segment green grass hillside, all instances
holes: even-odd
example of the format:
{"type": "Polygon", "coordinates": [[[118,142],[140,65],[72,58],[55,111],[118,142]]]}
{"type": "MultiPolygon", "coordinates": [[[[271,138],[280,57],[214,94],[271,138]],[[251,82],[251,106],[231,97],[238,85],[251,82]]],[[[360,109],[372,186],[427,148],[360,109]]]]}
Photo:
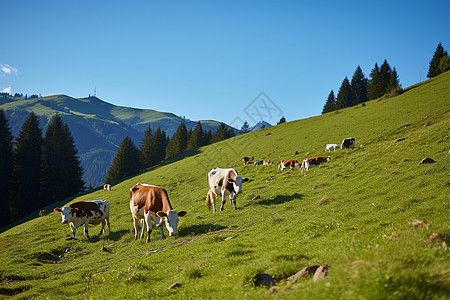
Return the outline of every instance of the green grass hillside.
{"type": "Polygon", "coordinates": [[[450,71],[433,79],[409,88],[399,97],[370,101],[365,104],[320,116],[287,123],[243,135],[187,153],[170,163],[115,184],[111,192],[96,191],[71,201],[105,199],[111,203],[111,235],[94,237],[101,227],[90,227],[90,240],[82,238],[82,228],[77,229],[77,240],[69,239],[71,235],[67,225],[62,225],[60,215],[53,212],[44,217],[34,219],[0,234],[0,295],[12,295],[16,298],[83,299],[147,299],[151,298],[204,299],[447,299],[450,294],[449,215],[449,193],[450,71]],[[129,203],[129,190],[137,181],[166,187],[174,209],[189,211],[179,222],[180,237],[161,240],[157,229],[152,232],[150,244],[140,240],[135,241],[129,203]],[[224,211],[214,214],[206,209],[207,171],[218,166],[235,168],[251,181],[244,184],[243,193],[237,197],[237,211],[227,202],[224,211]],[[331,152],[331,161],[302,174],[298,169],[279,172],[276,167],[281,159],[296,159],[329,154],[324,152],[326,143],[340,143],[345,137],[356,137],[355,150],[331,152]],[[305,267],[325,264],[329,265],[327,277],[314,283],[310,276],[294,281],[285,279],[305,267]],[[279,289],[274,294],[264,287],[255,287],[255,276],[260,273],[266,273],[273,277],[279,289]],[[243,165],[238,159],[245,155],[251,155],[258,159],[271,159],[276,165],[272,166],[243,165]],[[436,163],[418,164],[423,157],[431,157],[436,163]],[[415,227],[410,224],[416,220],[427,222],[415,227]],[[175,283],[181,284],[178,288],[168,288],[175,283]]]}

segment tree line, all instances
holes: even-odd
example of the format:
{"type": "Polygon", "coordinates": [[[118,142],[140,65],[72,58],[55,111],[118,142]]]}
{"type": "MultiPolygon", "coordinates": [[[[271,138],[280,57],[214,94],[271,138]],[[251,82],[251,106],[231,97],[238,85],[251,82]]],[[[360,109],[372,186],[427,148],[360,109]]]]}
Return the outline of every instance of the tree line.
{"type": "Polygon", "coordinates": [[[4,111],[0,109],[0,228],[16,220],[37,209],[83,191],[85,183],[82,179],[83,174],[74,140],[66,123],[63,122],[58,114],[51,119],[44,134],[39,125],[38,117],[32,111],[24,123],[18,136],[14,142],[4,111]]]}
{"type": "Polygon", "coordinates": [[[152,130],[150,124],[144,133],[144,136],[138,148],[128,136],[123,139],[118,149],[105,179],[106,182],[112,182],[122,178],[137,174],[138,173],[186,151],[227,139],[235,135],[233,128],[228,129],[224,123],[220,123],[219,127],[213,134],[210,128],[204,131],[200,122],[197,122],[196,126],[188,131],[184,123],[181,123],[174,134],[171,139],[159,126],[155,131],[152,130]]]}
{"type": "MultiPolygon", "coordinates": [[[[392,70],[386,59],[380,67],[376,63],[367,79],[359,65],[354,73],[351,82],[346,76],[343,81],[336,97],[332,89],[329,95],[322,110],[322,114],[353,106],[364,102],[382,97],[392,97],[401,93],[402,91],[397,72],[394,66],[392,70]]],[[[427,77],[431,78],[450,69],[450,59],[447,53],[440,42],[431,60],[427,77]]]]}

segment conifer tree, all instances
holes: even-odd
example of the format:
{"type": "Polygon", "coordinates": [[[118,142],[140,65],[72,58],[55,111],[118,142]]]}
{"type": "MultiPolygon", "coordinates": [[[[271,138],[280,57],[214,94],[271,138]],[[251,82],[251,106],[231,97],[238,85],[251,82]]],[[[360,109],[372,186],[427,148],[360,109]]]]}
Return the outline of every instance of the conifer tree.
{"type": "Polygon", "coordinates": [[[184,123],[181,123],[172,137],[167,145],[166,150],[166,154],[165,159],[169,158],[179,154],[186,150],[187,140],[187,135],[188,135],[186,127],[184,123]]]}
{"type": "Polygon", "coordinates": [[[333,90],[332,89],[325,104],[323,108],[322,114],[333,111],[335,109],[336,105],[336,98],[335,98],[333,90]]]}
{"type": "Polygon", "coordinates": [[[16,146],[14,149],[14,164],[12,178],[12,187],[14,191],[13,200],[11,204],[12,208],[13,219],[17,219],[38,208],[42,205],[41,197],[41,184],[42,150],[43,144],[42,131],[39,126],[39,120],[32,111],[24,123],[16,140],[16,146]]]}
{"type": "Polygon", "coordinates": [[[226,127],[224,123],[220,123],[220,125],[218,129],[216,130],[212,136],[211,141],[211,143],[215,143],[226,139],[227,137],[227,131],[226,127]]]}
{"type": "Polygon", "coordinates": [[[351,88],[354,99],[354,101],[355,105],[361,103],[365,102],[368,100],[367,93],[367,80],[360,66],[358,66],[353,75],[351,83],[351,88]]]}
{"type": "Polygon", "coordinates": [[[399,79],[395,67],[394,68],[392,71],[390,79],[388,84],[387,91],[389,92],[398,87],[400,87],[399,79]]]}
{"type": "Polygon", "coordinates": [[[74,195],[82,191],[84,187],[83,174],[74,140],[71,134],[67,124],[63,122],[60,116],[57,113],[50,121],[47,128],[44,139],[43,158],[43,166],[42,183],[43,199],[44,205],[59,201],[69,196],[74,195]]]}
{"type": "Polygon", "coordinates": [[[377,63],[376,63],[373,70],[372,70],[370,74],[370,78],[368,86],[368,98],[371,100],[376,99],[382,96],[383,94],[383,83],[381,74],[377,63]]]}
{"type": "Polygon", "coordinates": [[[429,78],[435,77],[441,73],[439,66],[441,60],[444,56],[448,56],[442,45],[442,43],[439,43],[429,64],[429,68],[427,76],[429,78]]]}
{"type": "Polygon", "coordinates": [[[247,133],[250,131],[249,125],[247,121],[244,121],[244,122],[240,130],[240,131],[242,134],[247,133]]]}
{"type": "Polygon", "coordinates": [[[12,194],[10,188],[12,171],[13,167],[13,146],[12,142],[13,138],[5,115],[3,110],[0,110],[0,228],[4,226],[9,224],[12,220],[11,216],[10,203],[10,198],[12,194]]]}
{"type": "Polygon", "coordinates": [[[112,164],[110,168],[106,177],[106,182],[110,182],[126,177],[133,175],[139,172],[140,168],[139,153],[140,155],[138,148],[135,146],[130,137],[126,136],[122,141],[113,160],[112,164]]]}
{"type": "Polygon", "coordinates": [[[153,165],[153,161],[152,154],[153,156],[152,149],[152,132],[150,124],[144,133],[144,137],[141,142],[140,149],[140,155],[142,167],[143,169],[151,167],[153,165]]]}
{"type": "Polygon", "coordinates": [[[380,68],[381,82],[382,91],[382,95],[381,96],[387,93],[390,80],[391,80],[392,72],[391,68],[386,59],[385,59],[383,63],[380,68]]]}
{"type": "Polygon", "coordinates": [[[336,101],[336,105],[335,109],[340,109],[350,107],[354,105],[354,99],[353,97],[351,88],[350,83],[347,77],[346,76],[339,90],[338,95],[336,101]]]}
{"type": "Polygon", "coordinates": [[[199,147],[202,146],[203,138],[203,130],[200,121],[198,121],[196,126],[193,130],[187,142],[187,149],[194,149],[199,147]]]}
{"type": "Polygon", "coordinates": [[[213,130],[209,129],[204,132],[203,141],[203,145],[209,145],[211,143],[212,135],[212,131],[213,130]]]}
{"type": "Polygon", "coordinates": [[[280,120],[277,124],[277,125],[280,124],[286,123],[286,120],[284,116],[283,115],[280,119],[280,120]]]}
{"type": "Polygon", "coordinates": [[[155,165],[161,162],[165,157],[166,153],[165,151],[167,143],[166,140],[166,133],[158,127],[154,133],[152,142],[151,147],[151,148],[152,165],[155,165]]]}

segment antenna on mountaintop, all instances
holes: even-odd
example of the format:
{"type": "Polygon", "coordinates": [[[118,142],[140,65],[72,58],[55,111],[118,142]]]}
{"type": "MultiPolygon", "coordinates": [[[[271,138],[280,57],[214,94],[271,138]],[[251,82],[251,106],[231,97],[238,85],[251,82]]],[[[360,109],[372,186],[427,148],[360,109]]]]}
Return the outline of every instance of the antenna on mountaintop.
{"type": "Polygon", "coordinates": [[[94,95],[92,96],[96,97],[96,86],[94,89],[94,95]]]}

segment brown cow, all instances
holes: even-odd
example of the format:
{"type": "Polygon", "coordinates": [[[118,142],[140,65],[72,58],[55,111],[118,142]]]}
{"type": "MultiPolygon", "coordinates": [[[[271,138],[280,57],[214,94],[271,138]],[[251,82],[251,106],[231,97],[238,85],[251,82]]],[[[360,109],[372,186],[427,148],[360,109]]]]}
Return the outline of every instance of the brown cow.
{"type": "MultiPolygon", "coordinates": [[[[177,226],[178,222],[178,217],[183,217],[188,212],[184,211],[178,212],[173,209],[170,203],[167,192],[164,188],[146,184],[137,183],[136,185],[130,188],[130,209],[133,216],[135,232],[135,239],[137,239],[139,222],[140,220],[144,219],[147,227],[147,235],[146,242],[150,242],[150,234],[152,230],[151,220],[159,227],[161,234],[163,240],[165,238],[162,227],[162,221],[165,221],[165,224],[170,236],[178,236],[177,226]]],[[[144,226],[142,226],[142,230],[140,238],[142,238],[144,230],[144,226]]]]}
{"type": "Polygon", "coordinates": [[[296,160],[282,160],[280,165],[279,166],[279,170],[282,171],[286,168],[289,167],[291,169],[293,169],[295,167],[300,167],[300,165],[298,161],[296,160]]]}
{"type": "Polygon", "coordinates": [[[301,171],[303,174],[303,170],[307,170],[306,171],[313,167],[317,166],[322,163],[327,162],[331,159],[330,157],[318,156],[319,157],[308,158],[304,159],[301,166],[301,171]]]}

